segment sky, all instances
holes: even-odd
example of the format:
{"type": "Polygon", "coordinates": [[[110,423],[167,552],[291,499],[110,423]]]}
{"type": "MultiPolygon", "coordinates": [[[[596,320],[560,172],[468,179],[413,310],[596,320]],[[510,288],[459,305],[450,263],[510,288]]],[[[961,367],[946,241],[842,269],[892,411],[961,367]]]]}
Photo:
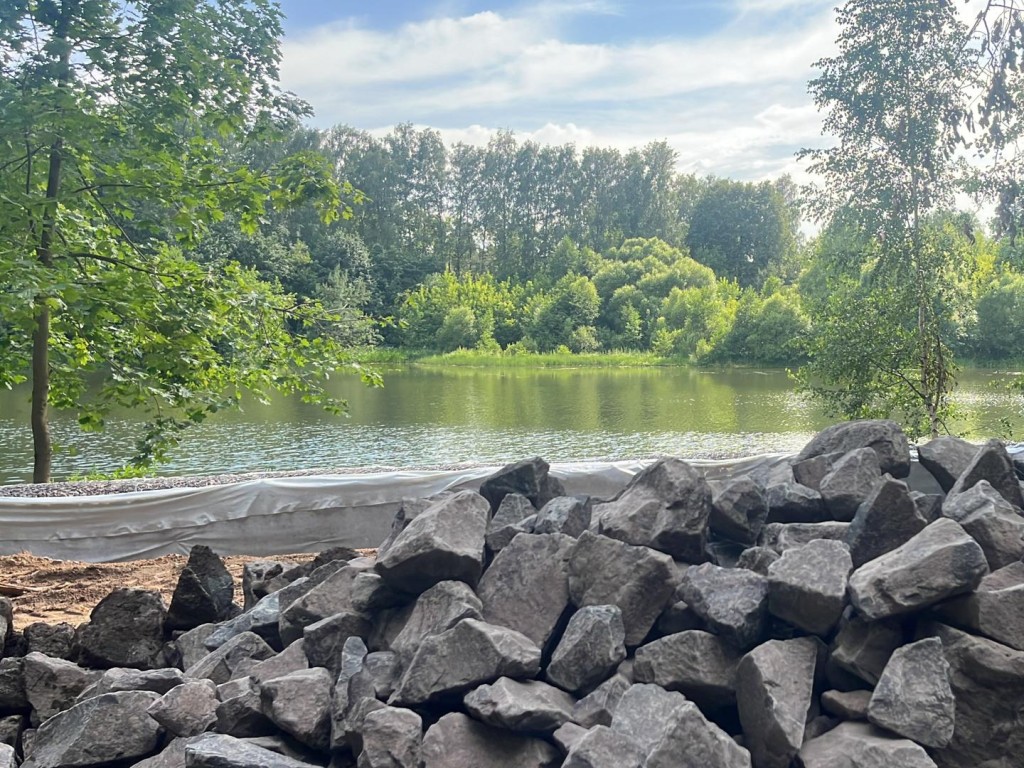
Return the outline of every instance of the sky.
{"type": "Polygon", "coordinates": [[[835,53],[834,0],[563,0],[523,2],[500,0],[362,0],[282,0],[285,31],[281,72],[282,85],[310,103],[316,112],[312,124],[322,128],[341,123],[382,135],[399,122],[437,129],[446,141],[484,144],[497,130],[510,129],[520,138],[543,143],[612,146],[624,150],[664,139],[678,152],[680,171],[756,181],[790,173],[800,182],[806,179],[793,154],[803,147],[822,147],[821,119],[806,89],[816,60],[835,53]]]}

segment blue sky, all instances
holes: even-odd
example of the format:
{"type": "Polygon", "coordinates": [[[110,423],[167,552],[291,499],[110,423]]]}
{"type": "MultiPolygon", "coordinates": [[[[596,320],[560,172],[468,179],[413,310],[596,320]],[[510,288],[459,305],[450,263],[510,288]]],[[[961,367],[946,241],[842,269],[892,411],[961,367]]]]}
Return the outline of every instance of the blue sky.
{"type": "Polygon", "coordinates": [[[631,147],[665,139],[679,153],[679,169],[754,181],[792,172],[800,181],[804,175],[792,156],[800,147],[821,145],[820,118],[805,90],[815,60],[834,53],[835,25],[832,0],[566,0],[523,2],[363,0],[283,0],[286,36],[283,44],[282,83],[314,106],[317,127],[343,123],[381,134],[400,121],[438,129],[446,140],[482,144],[500,128],[543,143],[631,147]]]}

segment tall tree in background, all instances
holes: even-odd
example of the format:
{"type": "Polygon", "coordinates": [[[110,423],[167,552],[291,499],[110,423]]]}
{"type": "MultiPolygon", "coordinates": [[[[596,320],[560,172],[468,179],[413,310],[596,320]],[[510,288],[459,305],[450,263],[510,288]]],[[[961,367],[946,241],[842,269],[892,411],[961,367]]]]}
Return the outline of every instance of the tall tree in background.
{"type": "Polygon", "coordinates": [[[888,415],[901,412],[911,429],[937,434],[948,411],[954,368],[949,349],[950,271],[957,268],[955,251],[933,223],[935,212],[951,203],[956,175],[955,154],[967,105],[965,94],[972,69],[968,30],[958,19],[952,0],[849,0],[838,9],[840,55],[817,63],[822,72],[809,86],[817,105],[826,111],[824,130],[839,140],[833,148],[805,152],[824,181],[811,206],[821,220],[840,223],[865,245],[854,277],[836,275],[836,290],[815,308],[817,334],[804,380],[832,409],[850,416],[888,415]]]}
{"type": "Polygon", "coordinates": [[[306,113],[305,106],[276,87],[280,12],[272,0],[6,0],[0,6],[0,315],[0,384],[10,385],[31,376],[35,482],[49,480],[52,455],[48,406],[76,408],[83,428],[101,428],[105,412],[116,403],[146,411],[152,417],[137,454],[141,462],[159,455],[180,430],[223,407],[237,404],[242,390],[298,392],[336,408],[322,387],[322,376],[344,361],[343,351],[326,337],[293,339],[292,330],[321,318],[317,305],[298,302],[234,264],[215,271],[186,258],[168,242],[190,247],[208,226],[232,209],[250,232],[272,206],[319,200],[322,215],[333,219],[341,210],[339,191],[321,155],[303,151],[258,168],[236,159],[306,113]],[[99,392],[89,392],[90,376],[100,376],[99,392]]]}

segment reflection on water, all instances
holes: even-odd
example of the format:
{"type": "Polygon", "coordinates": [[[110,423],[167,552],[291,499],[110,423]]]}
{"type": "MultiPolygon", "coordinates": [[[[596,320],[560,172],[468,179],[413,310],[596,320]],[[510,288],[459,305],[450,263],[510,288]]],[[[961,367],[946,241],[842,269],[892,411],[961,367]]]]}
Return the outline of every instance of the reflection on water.
{"type": "MultiPolygon", "coordinates": [[[[194,428],[171,462],[159,470],[168,475],[370,466],[425,466],[467,462],[502,462],[539,454],[550,461],[595,458],[617,458],[669,454],[697,458],[798,450],[812,434],[830,421],[795,391],[785,372],[742,370],[709,372],[686,369],[524,370],[402,368],[385,371],[385,389],[368,390],[354,380],[335,382],[335,394],[349,400],[351,417],[335,418],[297,400],[281,398],[266,406],[250,403],[242,413],[226,413],[194,428]]],[[[131,451],[134,439],[132,416],[126,413],[111,418],[104,434],[82,434],[69,414],[56,414],[53,427],[57,441],[78,455],[63,453],[55,460],[54,477],[115,470],[131,451]]],[[[998,377],[980,372],[965,372],[957,398],[962,413],[957,429],[978,437],[1006,433],[1006,419],[1017,436],[1024,431],[1024,398],[997,386],[998,377]]],[[[27,391],[0,394],[0,482],[19,482],[29,478],[31,457],[27,391]]]]}

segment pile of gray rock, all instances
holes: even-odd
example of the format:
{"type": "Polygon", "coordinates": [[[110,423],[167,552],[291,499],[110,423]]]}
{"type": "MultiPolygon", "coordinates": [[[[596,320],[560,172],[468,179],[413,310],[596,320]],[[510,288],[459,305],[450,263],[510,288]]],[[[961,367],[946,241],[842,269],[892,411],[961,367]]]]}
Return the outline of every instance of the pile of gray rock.
{"type": "Polygon", "coordinates": [[[839,424],[817,435],[793,461],[737,472],[709,473],[674,458],[655,462],[610,501],[567,495],[540,458],[507,466],[478,488],[405,503],[376,559],[340,549],[298,568],[267,560],[250,563],[243,577],[244,607],[232,604],[232,579],[214,553],[195,547],[168,608],[156,593],[121,588],[102,600],[82,627],[34,625],[12,634],[10,603],[0,603],[0,768],[120,766],[230,768],[325,766],[369,768],[664,768],[675,766],[706,768],[1020,768],[1024,763],[1024,508],[1019,467],[997,440],[978,447],[950,437],[927,442],[912,463],[906,436],[890,421],[839,424]]]}

